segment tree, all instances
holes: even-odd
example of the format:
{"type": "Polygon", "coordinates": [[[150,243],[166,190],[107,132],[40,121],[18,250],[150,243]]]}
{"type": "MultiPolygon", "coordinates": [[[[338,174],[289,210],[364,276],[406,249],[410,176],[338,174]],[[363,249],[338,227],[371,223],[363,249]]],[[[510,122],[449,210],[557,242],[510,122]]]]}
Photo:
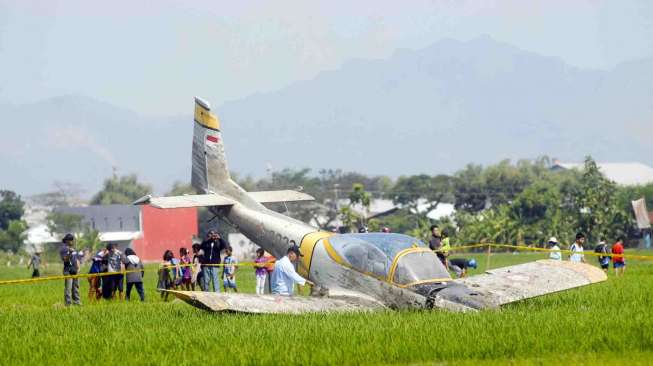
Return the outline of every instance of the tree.
{"type": "Polygon", "coordinates": [[[63,235],[67,233],[81,233],[84,229],[82,222],[83,217],[79,215],[69,213],[59,212],[53,212],[47,215],[47,222],[48,230],[54,235],[63,235]]]}
{"type": "Polygon", "coordinates": [[[366,225],[369,214],[369,210],[371,202],[371,194],[365,190],[364,185],[359,183],[354,183],[352,186],[352,191],[349,195],[350,205],[353,207],[357,205],[361,207],[363,214],[361,218],[361,225],[366,225]]]}
{"type": "Polygon", "coordinates": [[[455,209],[470,212],[478,212],[483,210],[487,205],[489,198],[485,189],[485,184],[482,166],[478,165],[468,164],[465,169],[458,172],[454,175],[455,180],[454,187],[455,209]]]}
{"type": "Polygon", "coordinates": [[[26,238],[26,231],[28,227],[26,222],[21,220],[13,220],[8,223],[6,230],[0,230],[0,250],[9,251],[16,253],[20,250],[26,238]]]}
{"type": "Polygon", "coordinates": [[[92,197],[91,204],[109,205],[110,204],[129,204],[151,192],[152,190],[151,186],[138,182],[137,175],[130,175],[120,177],[114,176],[104,181],[103,189],[92,197]]]}
{"type": "Polygon", "coordinates": [[[78,235],[77,240],[77,244],[79,248],[89,248],[94,251],[101,249],[105,245],[100,239],[98,231],[90,228],[86,227],[84,231],[78,235]]]}
{"type": "Polygon", "coordinates": [[[584,169],[580,180],[581,190],[577,203],[579,219],[579,226],[586,234],[589,240],[596,241],[608,237],[613,237],[624,234],[627,229],[628,223],[630,216],[620,208],[617,199],[617,188],[615,183],[607,179],[600,171],[594,160],[588,156],[585,160],[584,169]]]}
{"type": "Polygon", "coordinates": [[[20,220],[24,213],[24,203],[19,195],[12,191],[6,190],[0,190],[0,230],[7,230],[11,221],[20,220]]]}

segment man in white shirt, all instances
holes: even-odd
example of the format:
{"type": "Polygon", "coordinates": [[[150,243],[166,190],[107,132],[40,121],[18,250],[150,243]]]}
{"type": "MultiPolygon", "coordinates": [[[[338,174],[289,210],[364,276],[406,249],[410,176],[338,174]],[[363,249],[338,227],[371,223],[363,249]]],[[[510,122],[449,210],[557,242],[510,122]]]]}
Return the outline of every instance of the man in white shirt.
{"type": "Polygon", "coordinates": [[[576,240],[574,244],[570,248],[571,252],[570,259],[571,262],[580,263],[585,263],[584,254],[583,255],[584,250],[583,246],[585,241],[585,235],[582,233],[578,233],[576,236],[576,240]]]}
{"type": "Polygon", "coordinates": [[[562,260],[562,256],[560,250],[557,239],[555,237],[551,237],[548,242],[551,251],[550,254],[549,258],[553,260],[562,260]]]}
{"type": "Polygon", "coordinates": [[[286,256],[276,261],[271,280],[272,290],[272,294],[289,296],[293,295],[295,282],[301,286],[305,284],[314,285],[312,282],[300,276],[296,271],[293,263],[296,262],[299,256],[303,256],[300,252],[298,247],[296,245],[289,248],[286,256]]]}

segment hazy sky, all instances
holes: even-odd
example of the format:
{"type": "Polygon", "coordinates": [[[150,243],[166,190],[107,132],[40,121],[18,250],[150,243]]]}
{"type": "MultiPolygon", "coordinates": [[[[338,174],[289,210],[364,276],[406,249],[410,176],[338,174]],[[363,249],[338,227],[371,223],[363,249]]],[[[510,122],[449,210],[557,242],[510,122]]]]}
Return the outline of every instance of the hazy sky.
{"type": "Polygon", "coordinates": [[[58,1],[0,0],[0,102],[22,103],[64,94],[83,94],[149,114],[189,113],[192,95],[201,95],[217,104],[251,94],[277,89],[294,81],[312,78],[321,71],[337,68],[351,58],[384,58],[399,48],[421,48],[446,37],[467,40],[484,34],[527,50],[563,59],[566,63],[585,68],[610,68],[620,62],[653,56],[653,0],[578,1],[570,0],[523,1],[324,1],[167,1],[58,1]]]}

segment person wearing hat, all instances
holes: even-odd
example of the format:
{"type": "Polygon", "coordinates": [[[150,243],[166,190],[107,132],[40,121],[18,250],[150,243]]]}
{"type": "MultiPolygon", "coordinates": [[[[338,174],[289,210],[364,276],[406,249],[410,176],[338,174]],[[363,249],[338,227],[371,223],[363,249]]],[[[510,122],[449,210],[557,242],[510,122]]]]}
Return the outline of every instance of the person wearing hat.
{"type": "Polygon", "coordinates": [[[300,256],[303,257],[297,245],[293,245],[287,250],[287,255],[276,261],[271,280],[272,294],[289,296],[293,295],[295,283],[301,286],[308,284],[312,286],[314,285],[310,280],[305,279],[296,272],[294,264],[300,256]]]}
{"type": "MultiPolygon", "coordinates": [[[[72,234],[67,233],[62,240],[63,245],[60,251],[60,257],[64,265],[63,272],[63,276],[76,275],[79,273],[80,261],[84,255],[82,251],[77,251],[74,246],[75,239],[72,234]]],[[[64,296],[64,300],[66,307],[72,304],[77,305],[81,305],[79,290],[79,278],[65,278],[64,296]]]]}
{"type": "Polygon", "coordinates": [[[476,269],[477,267],[477,263],[475,259],[455,258],[449,260],[449,268],[454,271],[459,278],[466,276],[467,270],[470,267],[476,269]]]}
{"type": "Polygon", "coordinates": [[[556,260],[562,260],[562,256],[560,250],[557,239],[555,237],[551,237],[548,242],[548,245],[551,251],[550,252],[549,259],[556,260]]]}

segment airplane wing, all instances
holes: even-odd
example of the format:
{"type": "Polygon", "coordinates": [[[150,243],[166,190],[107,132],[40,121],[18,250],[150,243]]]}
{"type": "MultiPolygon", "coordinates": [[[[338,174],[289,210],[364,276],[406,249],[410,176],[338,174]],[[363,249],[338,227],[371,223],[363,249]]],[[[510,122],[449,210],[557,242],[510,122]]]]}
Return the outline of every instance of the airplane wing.
{"type": "Polygon", "coordinates": [[[475,309],[497,308],[502,305],[525,299],[605,281],[607,277],[601,269],[587,264],[553,260],[540,260],[533,262],[490,270],[483,274],[454,280],[450,282],[450,286],[437,293],[436,298],[443,299],[475,309]]]}
{"type": "Polygon", "coordinates": [[[386,308],[380,303],[362,296],[322,297],[264,295],[233,293],[219,293],[195,291],[183,291],[167,290],[178,298],[193,306],[206,310],[217,312],[230,312],[264,314],[295,314],[329,312],[360,312],[378,310],[386,308]]]}
{"type": "MultiPolygon", "coordinates": [[[[148,204],[154,207],[164,209],[197,207],[232,206],[236,201],[220,194],[213,194],[190,195],[161,197],[153,197],[150,195],[145,196],[132,203],[135,205],[144,205],[148,204]]],[[[278,191],[247,192],[253,199],[261,203],[290,202],[315,200],[313,197],[307,194],[290,190],[282,190],[278,191]]]]}
{"type": "Polygon", "coordinates": [[[270,191],[248,192],[250,196],[260,203],[292,202],[301,201],[311,201],[315,199],[315,198],[305,193],[300,192],[291,190],[278,190],[276,191],[270,191]]]}
{"type": "Polygon", "coordinates": [[[143,205],[148,204],[154,207],[164,209],[174,208],[197,207],[226,206],[230,206],[234,204],[234,201],[226,197],[216,194],[205,194],[201,195],[188,195],[164,197],[153,197],[150,195],[145,196],[132,203],[135,205],[143,205]]]}

